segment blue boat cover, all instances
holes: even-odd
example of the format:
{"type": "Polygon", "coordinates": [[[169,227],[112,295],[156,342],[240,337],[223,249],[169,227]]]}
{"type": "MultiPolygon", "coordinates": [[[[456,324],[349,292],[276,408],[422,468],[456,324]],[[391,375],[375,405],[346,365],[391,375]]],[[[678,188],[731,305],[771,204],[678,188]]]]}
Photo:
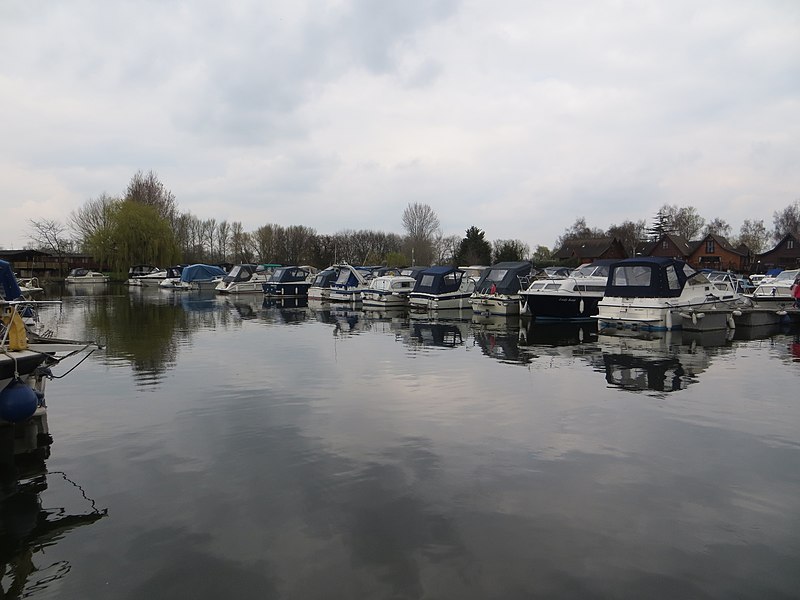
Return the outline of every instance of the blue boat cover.
{"type": "Polygon", "coordinates": [[[519,278],[529,275],[533,265],[527,261],[510,261],[508,262],[500,262],[493,265],[483,274],[476,285],[476,289],[483,293],[514,294],[520,291],[521,286],[519,278]]]}
{"type": "Polygon", "coordinates": [[[421,272],[417,277],[413,292],[432,294],[442,294],[458,291],[464,273],[456,268],[447,266],[429,267],[421,272]]]}
{"type": "Polygon", "coordinates": [[[196,281],[209,281],[217,277],[224,277],[226,274],[222,268],[217,266],[204,264],[193,264],[183,268],[181,275],[181,282],[190,283],[196,281]]]}
{"type": "Polygon", "coordinates": [[[22,296],[22,292],[19,286],[10,264],[6,261],[0,259],[0,282],[3,288],[4,296],[5,300],[14,300],[19,298],[22,296]]]}
{"type": "Polygon", "coordinates": [[[651,297],[655,298],[676,297],[680,296],[687,280],[697,272],[685,262],[677,259],[657,257],[643,257],[621,260],[611,265],[604,296],[611,297],[636,298],[651,297]]]}

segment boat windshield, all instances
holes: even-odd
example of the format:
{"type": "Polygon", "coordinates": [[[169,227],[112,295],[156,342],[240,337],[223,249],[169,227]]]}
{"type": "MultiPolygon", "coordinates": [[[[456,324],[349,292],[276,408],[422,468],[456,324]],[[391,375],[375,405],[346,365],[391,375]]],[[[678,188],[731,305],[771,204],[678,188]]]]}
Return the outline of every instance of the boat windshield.
{"type": "Polygon", "coordinates": [[[586,264],[572,271],[571,276],[576,277],[587,277],[591,276],[600,277],[607,277],[609,272],[609,265],[598,265],[586,264]]]}
{"type": "Polygon", "coordinates": [[[228,274],[228,275],[223,278],[226,283],[235,282],[233,281],[240,282],[248,281],[252,276],[252,271],[250,267],[246,265],[235,265],[228,274]]]}

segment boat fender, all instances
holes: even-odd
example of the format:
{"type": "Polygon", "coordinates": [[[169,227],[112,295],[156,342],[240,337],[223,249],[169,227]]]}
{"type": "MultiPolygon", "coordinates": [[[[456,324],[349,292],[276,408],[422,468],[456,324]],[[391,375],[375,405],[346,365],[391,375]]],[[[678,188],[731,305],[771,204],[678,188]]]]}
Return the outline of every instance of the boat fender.
{"type": "Polygon", "coordinates": [[[665,318],[665,325],[667,330],[671,330],[672,328],[672,314],[671,310],[667,310],[665,318]]]}
{"type": "Polygon", "coordinates": [[[697,315],[696,313],[692,313],[692,322],[695,326],[697,323],[697,315]]]}
{"type": "Polygon", "coordinates": [[[727,324],[730,329],[735,329],[736,325],[735,326],[735,321],[733,315],[735,313],[732,313],[728,315],[727,320],[727,324]]]}
{"type": "Polygon", "coordinates": [[[11,381],[0,393],[0,419],[13,423],[20,423],[29,419],[35,412],[38,405],[38,399],[35,391],[28,385],[18,378],[11,381]]]}
{"type": "Polygon", "coordinates": [[[785,310],[779,310],[775,313],[779,316],[785,316],[787,315],[787,311],[785,310]]]}
{"type": "Polygon", "coordinates": [[[737,310],[733,310],[731,314],[735,317],[739,317],[743,314],[741,310],[735,309],[737,310]]]}
{"type": "Polygon", "coordinates": [[[585,300],[581,299],[579,305],[579,313],[582,314],[584,313],[585,307],[584,301],[585,300]]]}

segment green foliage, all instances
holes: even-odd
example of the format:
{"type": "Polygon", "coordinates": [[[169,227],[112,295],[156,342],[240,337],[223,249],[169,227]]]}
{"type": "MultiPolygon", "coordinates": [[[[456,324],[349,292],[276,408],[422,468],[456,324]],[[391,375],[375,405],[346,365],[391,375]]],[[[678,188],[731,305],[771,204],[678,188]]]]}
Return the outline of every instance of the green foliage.
{"type": "Polygon", "coordinates": [[[492,255],[490,243],[484,237],[486,233],[475,226],[471,226],[466,232],[466,236],[462,241],[454,259],[455,265],[487,265],[491,264],[492,255]]]}
{"type": "Polygon", "coordinates": [[[494,244],[493,263],[509,261],[525,261],[530,251],[528,245],[519,240],[496,240],[494,244]]]}
{"type": "Polygon", "coordinates": [[[402,267],[406,266],[410,264],[410,260],[402,253],[398,252],[390,252],[385,255],[384,264],[389,267],[402,267]]]}
{"type": "Polygon", "coordinates": [[[160,217],[156,208],[133,201],[119,201],[111,209],[107,225],[96,230],[85,242],[87,249],[103,264],[110,265],[115,272],[125,273],[130,265],[139,263],[161,265],[174,264],[178,259],[178,249],[173,231],[166,219],[160,217]]]}

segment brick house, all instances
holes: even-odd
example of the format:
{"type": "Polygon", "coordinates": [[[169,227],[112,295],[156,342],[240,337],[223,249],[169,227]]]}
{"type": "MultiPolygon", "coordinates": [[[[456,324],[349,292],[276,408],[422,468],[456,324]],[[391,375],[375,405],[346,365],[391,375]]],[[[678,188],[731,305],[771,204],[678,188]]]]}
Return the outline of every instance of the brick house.
{"type": "Polygon", "coordinates": [[[557,260],[565,262],[577,262],[577,264],[587,264],[599,259],[623,259],[628,257],[628,254],[624,248],[623,244],[615,237],[608,237],[606,238],[591,238],[570,240],[563,245],[554,255],[557,260]]]}
{"type": "Polygon", "coordinates": [[[784,236],[776,245],[773,249],[755,256],[755,261],[753,265],[754,272],[758,273],[762,273],[772,268],[798,268],[800,265],[800,242],[794,234],[790,233],[784,236]]]}
{"type": "Polygon", "coordinates": [[[692,250],[686,261],[696,269],[708,268],[718,270],[729,270],[737,272],[749,272],[752,256],[746,247],[735,248],[722,236],[714,234],[708,234],[699,241],[691,242],[692,250]]]}
{"type": "Polygon", "coordinates": [[[650,242],[641,249],[640,253],[645,256],[672,258],[688,261],[693,249],[693,244],[680,235],[669,233],[665,233],[654,242],[650,242]]]}

